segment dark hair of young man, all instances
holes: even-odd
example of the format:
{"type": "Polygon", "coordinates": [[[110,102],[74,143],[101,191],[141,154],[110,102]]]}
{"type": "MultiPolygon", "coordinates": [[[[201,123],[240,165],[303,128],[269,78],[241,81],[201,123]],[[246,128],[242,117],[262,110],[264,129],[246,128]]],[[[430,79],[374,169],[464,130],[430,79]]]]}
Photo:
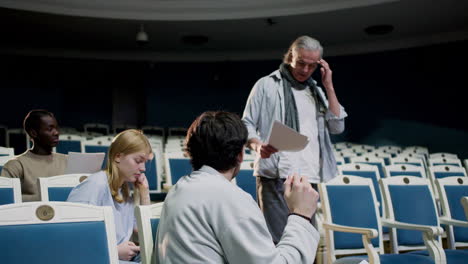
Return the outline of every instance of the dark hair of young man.
{"type": "Polygon", "coordinates": [[[198,170],[204,165],[210,166],[218,171],[223,172],[235,167],[238,165],[238,156],[243,150],[243,148],[247,141],[248,133],[244,124],[236,114],[220,111],[215,112],[206,112],[200,115],[192,124],[188,130],[186,138],[186,151],[190,156],[193,169],[198,170]]]}
{"type": "Polygon", "coordinates": [[[33,130],[39,130],[41,121],[41,118],[45,116],[50,116],[55,118],[53,114],[50,112],[46,110],[40,109],[34,109],[36,110],[31,110],[26,116],[24,120],[23,125],[24,129],[29,136],[31,136],[30,131],[33,130]]]}

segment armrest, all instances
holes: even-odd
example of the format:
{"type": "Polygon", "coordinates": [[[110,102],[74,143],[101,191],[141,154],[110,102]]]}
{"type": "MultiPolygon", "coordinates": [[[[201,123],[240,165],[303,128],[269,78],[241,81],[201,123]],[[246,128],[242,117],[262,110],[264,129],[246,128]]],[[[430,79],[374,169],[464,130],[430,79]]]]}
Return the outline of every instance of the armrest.
{"type": "Polygon", "coordinates": [[[413,224],[396,221],[388,219],[381,219],[382,225],[393,228],[407,229],[412,230],[417,230],[422,231],[423,240],[432,259],[434,259],[435,263],[447,263],[445,255],[444,250],[439,242],[435,236],[439,236],[443,234],[443,229],[438,226],[433,226],[413,224]]]}
{"type": "Polygon", "coordinates": [[[416,230],[429,233],[429,235],[438,236],[443,234],[443,230],[441,227],[435,226],[422,225],[406,223],[392,220],[388,219],[381,219],[381,221],[382,225],[388,227],[392,228],[396,228],[412,230],[416,230]]]}
{"type": "Polygon", "coordinates": [[[440,217],[439,219],[442,225],[443,224],[455,226],[464,227],[468,227],[468,222],[466,221],[462,221],[445,217],[440,217]]]}
{"type": "MultiPolygon", "coordinates": [[[[323,223],[323,227],[325,231],[330,231],[328,230],[343,232],[354,233],[362,235],[362,242],[368,256],[369,263],[380,263],[380,258],[378,252],[371,243],[371,239],[378,236],[378,232],[376,229],[368,228],[354,227],[341,225],[330,223],[323,223]]],[[[327,246],[332,249],[333,247],[331,240],[327,238],[327,246]]],[[[329,262],[333,259],[329,255],[329,262]]]]}
{"type": "Polygon", "coordinates": [[[374,238],[378,236],[378,232],[376,229],[366,228],[354,227],[341,225],[329,223],[323,223],[323,228],[325,229],[329,229],[335,231],[353,233],[361,234],[369,237],[370,238],[374,238]]]}

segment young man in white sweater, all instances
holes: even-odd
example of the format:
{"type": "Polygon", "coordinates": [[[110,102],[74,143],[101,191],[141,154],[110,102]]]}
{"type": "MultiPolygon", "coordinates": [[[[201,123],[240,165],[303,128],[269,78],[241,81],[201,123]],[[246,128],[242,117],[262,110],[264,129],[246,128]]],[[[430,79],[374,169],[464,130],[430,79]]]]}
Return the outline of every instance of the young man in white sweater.
{"type": "Polygon", "coordinates": [[[268,264],[279,263],[313,263],[320,235],[309,221],[317,208],[318,193],[311,187],[306,178],[295,175],[289,177],[285,182],[285,197],[290,213],[281,239],[277,245],[274,244],[262,213],[253,198],[231,182],[240,169],[248,133],[246,127],[237,115],[225,112],[205,112],[194,121],[187,132],[186,150],[190,157],[194,171],[189,175],[182,177],[167,195],[162,212],[155,243],[155,263],[264,263],[268,264]]]}

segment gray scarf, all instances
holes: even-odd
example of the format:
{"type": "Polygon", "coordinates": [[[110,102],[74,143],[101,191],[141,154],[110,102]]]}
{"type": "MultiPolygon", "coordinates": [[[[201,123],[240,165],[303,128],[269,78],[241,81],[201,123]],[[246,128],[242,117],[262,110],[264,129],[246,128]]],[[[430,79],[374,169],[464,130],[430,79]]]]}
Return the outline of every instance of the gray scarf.
{"type": "Polygon", "coordinates": [[[303,83],[299,82],[291,75],[288,64],[282,63],[279,68],[279,70],[283,78],[284,99],[285,111],[285,125],[286,125],[300,133],[300,128],[298,116],[297,108],[293,92],[292,91],[293,87],[298,90],[302,90],[309,87],[314,98],[316,107],[317,113],[320,111],[325,112],[326,107],[321,97],[317,95],[317,88],[314,81],[311,77],[303,83]]]}

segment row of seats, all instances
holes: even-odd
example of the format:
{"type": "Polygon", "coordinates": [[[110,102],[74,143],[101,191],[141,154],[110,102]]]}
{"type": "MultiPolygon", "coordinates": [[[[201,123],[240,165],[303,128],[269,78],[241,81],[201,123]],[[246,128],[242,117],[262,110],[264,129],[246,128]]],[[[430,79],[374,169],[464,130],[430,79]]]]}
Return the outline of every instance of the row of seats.
{"type": "MultiPolygon", "coordinates": [[[[398,254],[407,250],[429,250],[425,252],[417,252],[411,254],[428,255],[437,263],[466,263],[467,256],[459,251],[443,249],[441,240],[444,225],[447,235],[450,249],[468,245],[468,225],[460,201],[464,196],[468,207],[468,181],[462,177],[447,177],[436,181],[442,198],[443,214],[439,218],[428,180],[412,176],[398,176],[379,180],[384,196],[383,203],[387,213],[385,217],[379,217],[376,197],[371,180],[356,176],[346,176],[340,175],[331,181],[318,185],[321,197],[323,219],[319,227],[324,229],[327,252],[327,263],[333,263],[337,258],[351,254],[366,254],[370,263],[411,263],[416,257],[410,254],[398,254]],[[392,251],[395,255],[384,252],[382,237],[382,226],[397,230],[391,235],[392,251]]],[[[32,202],[20,204],[0,206],[0,228],[2,233],[0,244],[7,254],[2,258],[8,263],[25,263],[42,255],[52,246],[58,252],[43,258],[48,263],[117,263],[115,232],[113,226],[113,216],[110,208],[60,202],[32,202]],[[86,245],[75,248],[76,241],[87,241],[86,245]]],[[[142,264],[151,263],[154,240],[163,203],[144,206],[136,206],[135,211],[139,233],[142,264]]]]}
{"type": "MultiPolygon", "coordinates": [[[[468,257],[468,251],[454,249],[468,246],[468,222],[460,200],[465,199],[465,210],[468,211],[468,177],[449,177],[436,179],[437,190],[440,195],[442,212],[439,216],[432,188],[428,179],[406,175],[383,178],[378,181],[382,191],[383,215],[378,210],[379,204],[372,179],[357,176],[341,175],[329,182],[320,184],[321,208],[323,218],[320,222],[324,230],[325,241],[327,252],[327,263],[333,263],[339,257],[366,254],[370,263],[467,263],[468,257]],[[385,252],[383,245],[383,226],[390,229],[391,252],[385,252]],[[447,237],[448,249],[444,249],[441,242],[441,237],[445,233],[447,237]],[[421,255],[429,256],[434,262],[416,262],[421,260],[421,255]],[[412,254],[398,254],[410,250],[412,254]]],[[[338,260],[345,264],[346,258],[338,260]]]]}
{"type": "MultiPolygon", "coordinates": [[[[61,263],[74,264],[88,263],[111,264],[119,263],[113,213],[110,207],[102,207],[76,203],[62,202],[29,202],[0,206],[0,245],[5,253],[2,257],[2,263],[42,263],[57,264],[61,263]]],[[[162,207],[162,203],[143,206],[136,206],[135,215],[139,232],[138,238],[141,250],[142,264],[150,264],[154,245],[153,239],[156,233],[159,218],[162,207]]]]}
{"type": "MultiPolygon", "coordinates": [[[[70,174],[47,177],[40,177],[38,182],[40,191],[41,201],[66,201],[71,190],[82,181],[86,180],[90,174],[79,173],[81,174],[70,174]]],[[[21,202],[21,193],[20,180],[15,178],[0,177],[0,205],[4,204],[21,202]]],[[[239,173],[235,179],[232,182],[251,195],[253,199],[256,199],[256,183],[253,174],[252,162],[246,162],[241,163],[241,168],[239,173]]]]}

